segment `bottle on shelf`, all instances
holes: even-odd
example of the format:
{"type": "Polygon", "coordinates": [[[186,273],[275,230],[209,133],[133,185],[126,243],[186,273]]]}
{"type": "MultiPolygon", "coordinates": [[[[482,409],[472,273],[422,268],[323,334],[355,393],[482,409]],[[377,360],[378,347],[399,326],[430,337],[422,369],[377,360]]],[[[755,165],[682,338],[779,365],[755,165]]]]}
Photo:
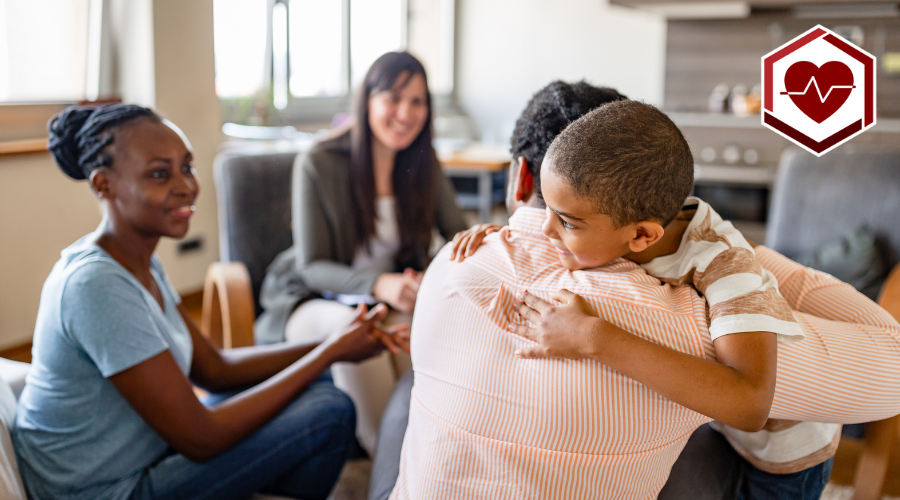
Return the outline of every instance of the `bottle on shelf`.
{"type": "Polygon", "coordinates": [[[708,100],[708,107],[710,112],[715,113],[727,113],[729,110],[729,89],[728,85],[724,83],[719,83],[713,90],[708,100]]]}

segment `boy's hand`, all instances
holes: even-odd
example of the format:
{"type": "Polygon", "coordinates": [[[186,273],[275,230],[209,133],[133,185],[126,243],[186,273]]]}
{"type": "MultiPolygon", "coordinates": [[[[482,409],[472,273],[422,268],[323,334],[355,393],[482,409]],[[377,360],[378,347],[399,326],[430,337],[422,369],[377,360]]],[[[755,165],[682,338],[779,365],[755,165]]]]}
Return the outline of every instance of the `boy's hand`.
{"type": "Polygon", "coordinates": [[[601,350],[602,337],[599,330],[603,322],[584,298],[567,290],[563,289],[551,296],[561,305],[553,305],[526,292],[521,302],[517,302],[516,309],[520,315],[533,324],[534,329],[524,325],[510,324],[509,330],[537,342],[538,345],[516,350],[515,355],[521,358],[538,358],[557,357],[573,359],[592,358],[601,350]]]}
{"type": "Polygon", "coordinates": [[[454,237],[452,241],[454,245],[451,253],[450,260],[456,260],[461,262],[467,257],[473,255],[475,251],[481,244],[484,237],[492,233],[497,232],[503,227],[490,224],[478,224],[467,230],[457,233],[454,237]]]}

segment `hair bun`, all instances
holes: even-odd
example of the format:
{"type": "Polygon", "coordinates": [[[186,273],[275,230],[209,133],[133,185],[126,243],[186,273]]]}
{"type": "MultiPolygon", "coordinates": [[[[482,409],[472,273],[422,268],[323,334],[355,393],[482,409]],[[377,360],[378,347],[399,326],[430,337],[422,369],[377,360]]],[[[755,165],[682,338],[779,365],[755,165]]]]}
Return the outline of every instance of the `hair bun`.
{"type": "Polygon", "coordinates": [[[48,148],[61,170],[70,177],[77,180],[83,180],[88,177],[79,163],[80,151],[77,135],[96,108],[83,106],[70,106],[50,119],[47,126],[49,133],[48,148]]]}

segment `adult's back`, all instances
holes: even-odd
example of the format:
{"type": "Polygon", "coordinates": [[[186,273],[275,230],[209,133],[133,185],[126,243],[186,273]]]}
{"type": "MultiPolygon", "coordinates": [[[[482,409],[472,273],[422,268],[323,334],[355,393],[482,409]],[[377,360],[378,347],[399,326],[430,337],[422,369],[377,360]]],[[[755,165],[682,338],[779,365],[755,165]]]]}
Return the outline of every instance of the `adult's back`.
{"type": "MultiPolygon", "coordinates": [[[[569,272],[562,268],[553,248],[540,231],[545,212],[526,207],[516,210],[507,228],[488,238],[476,254],[459,264],[448,261],[448,247],[434,260],[422,284],[413,325],[413,366],[416,373],[398,480],[392,498],[543,498],[655,498],[668,476],[669,470],[694,429],[710,419],[669,401],[636,382],[596,362],[585,360],[520,360],[513,353],[529,341],[507,330],[510,321],[519,321],[513,311],[516,294],[524,290],[545,299],[562,287],[584,296],[601,316],[647,339],[696,356],[713,357],[705,303],[692,288],[664,285],[629,261],[620,260],[593,270],[569,272]]],[[[761,246],[756,256],[777,278],[798,322],[803,322],[807,339],[779,350],[778,380],[770,418],[848,423],[882,419],[900,412],[900,326],[882,309],[835,278],[804,268],[761,246]]]]}
{"type": "Polygon", "coordinates": [[[516,295],[525,290],[545,298],[562,286],[586,297],[600,314],[648,339],[699,357],[713,352],[705,322],[705,302],[689,288],[664,286],[630,261],[619,260],[594,272],[568,272],[540,232],[544,211],[524,207],[515,212],[508,227],[462,263],[451,262],[443,252],[436,258],[423,281],[413,326],[413,362],[416,373],[400,476],[393,498],[581,498],[654,498],[691,433],[708,418],[667,400],[638,383],[596,362],[561,360],[526,361],[515,358],[514,351],[530,342],[506,329],[516,319],[513,307],[516,295]]]}

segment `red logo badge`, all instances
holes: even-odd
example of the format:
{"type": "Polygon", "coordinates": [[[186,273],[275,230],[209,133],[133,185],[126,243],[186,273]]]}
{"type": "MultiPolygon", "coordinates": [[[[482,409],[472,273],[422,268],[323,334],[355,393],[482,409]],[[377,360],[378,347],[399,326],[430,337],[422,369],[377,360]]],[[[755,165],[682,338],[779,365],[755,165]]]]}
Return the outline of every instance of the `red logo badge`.
{"type": "Polygon", "coordinates": [[[820,156],[875,125],[875,58],[821,26],[817,26],[780,47],[762,58],[763,90],[763,104],[762,121],[764,125],[816,155],[820,156]]]}

